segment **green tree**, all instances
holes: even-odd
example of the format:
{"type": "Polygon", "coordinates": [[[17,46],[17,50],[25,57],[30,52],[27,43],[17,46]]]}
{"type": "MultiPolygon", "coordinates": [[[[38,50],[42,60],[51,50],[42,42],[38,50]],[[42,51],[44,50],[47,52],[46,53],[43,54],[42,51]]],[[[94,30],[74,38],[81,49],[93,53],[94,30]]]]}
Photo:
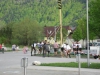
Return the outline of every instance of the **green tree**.
{"type": "Polygon", "coordinates": [[[86,28],[87,30],[86,25],[86,18],[82,17],[84,18],[79,19],[77,22],[77,23],[81,30],[80,29],[82,37],[81,39],[83,40],[83,44],[84,46],[85,42],[87,34],[87,32],[86,28]]]}
{"type": "Polygon", "coordinates": [[[80,41],[82,38],[82,31],[79,25],[78,25],[73,33],[72,37],[74,40],[75,41],[80,41]]]}
{"type": "Polygon", "coordinates": [[[12,37],[12,27],[13,23],[10,23],[6,25],[0,25],[2,26],[0,30],[0,36],[2,37],[0,37],[2,41],[2,43],[10,43],[10,41],[12,37]]]}
{"type": "Polygon", "coordinates": [[[95,35],[99,38],[100,38],[100,10],[99,12],[100,6],[100,0],[93,0],[90,4],[89,9],[89,13],[90,21],[89,19],[90,25],[89,23],[90,32],[94,34],[95,34],[94,37],[95,35]]]}
{"type": "Polygon", "coordinates": [[[82,39],[85,40],[87,35],[86,24],[86,18],[83,18],[79,19],[77,23],[80,27],[82,34],[82,39]]]}
{"type": "Polygon", "coordinates": [[[21,44],[27,45],[31,45],[29,44],[33,43],[33,41],[37,42],[41,39],[39,38],[42,38],[43,34],[42,27],[38,25],[39,24],[35,21],[28,19],[26,19],[22,21],[13,26],[13,30],[12,28],[13,32],[12,33],[14,38],[20,40],[21,44]]]}

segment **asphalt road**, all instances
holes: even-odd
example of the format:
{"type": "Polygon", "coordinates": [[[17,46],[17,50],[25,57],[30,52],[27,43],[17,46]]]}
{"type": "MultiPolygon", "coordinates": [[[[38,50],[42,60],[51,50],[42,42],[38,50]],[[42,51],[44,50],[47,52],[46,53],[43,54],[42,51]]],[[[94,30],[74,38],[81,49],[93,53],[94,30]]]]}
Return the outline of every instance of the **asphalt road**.
{"type": "MultiPolygon", "coordinates": [[[[21,59],[25,57],[29,58],[28,59],[27,75],[70,75],[68,74],[73,75],[78,75],[78,69],[68,68],[63,68],[49,67],[51,68],[45,67],[41,67],[41,68],[38,66],[33,66],[32,63],[34,61],[41,61],[39,62],[44,63],[59,62],[76,62],[76,58],[65,58],[49,57],[44,57],[46,58],[37,56],[32,56],[31,57],[30,52],[29,50],[27,54],[23,54],[23,52],[21,51],[17,51],[19,52],[5,52],[4,54],[0,52],[0,75],[24,75],[24,70],[22,66],[21,68],[21,59]]],[[[87,73],[86,70],[83,70],[81,73],[81,75],[99,75],[100,73],[100,71],[99,70],[95,70],[91,71],[89,69],[87,73]]],[[[92,59],[90,59],[90,62],[100,62],[100,60],[92,59]]],[[[87,59],[83,58],[85,59],[81,59],[81,62],[87,62],[87,59]]]]}

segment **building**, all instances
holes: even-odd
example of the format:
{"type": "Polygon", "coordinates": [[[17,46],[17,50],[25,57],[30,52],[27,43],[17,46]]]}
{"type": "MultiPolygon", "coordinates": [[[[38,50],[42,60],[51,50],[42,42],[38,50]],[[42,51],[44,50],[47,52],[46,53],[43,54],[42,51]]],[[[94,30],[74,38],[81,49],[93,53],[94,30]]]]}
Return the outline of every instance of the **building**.
{"type": "MultiPolygon", "coordinates": [[[[60,30],[60,26],[45,26],[44,28],[44,32],[45,36],[44,40],[46,40],[51,43],[54,43],[56,39],[56,33],[60,30]]],[[[66,33],[68,36],[69,38],[70,36],[69,35],[71,34],[69,33],[73,31],[70,26],[64,26],[61,28],[65,28],[66,29],[66,33]],[[67,33],[68,33],[69,34],[67,34],[67,33]]],[[[59,42],[60,42],[60,41],[59,40],[59,42]]]]}

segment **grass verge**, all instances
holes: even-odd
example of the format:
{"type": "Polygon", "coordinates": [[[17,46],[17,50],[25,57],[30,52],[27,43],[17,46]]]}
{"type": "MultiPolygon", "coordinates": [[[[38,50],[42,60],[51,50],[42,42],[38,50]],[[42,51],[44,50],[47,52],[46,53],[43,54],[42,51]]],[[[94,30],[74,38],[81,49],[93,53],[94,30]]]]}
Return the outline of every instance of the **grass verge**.
{"type": "MultiPolygon", "coordinates": [[[[78,63],[76,62],[70,62],[68,63],[43,63],[39,66],[48,66],[61,67],[71,67],[78,68],[78,63]]],[[[100,69],[100,63],[91,63],[89,67],[88,67],[87,63],[81,63],[81,68],[87,68],[96,69],[100,69]]]]}

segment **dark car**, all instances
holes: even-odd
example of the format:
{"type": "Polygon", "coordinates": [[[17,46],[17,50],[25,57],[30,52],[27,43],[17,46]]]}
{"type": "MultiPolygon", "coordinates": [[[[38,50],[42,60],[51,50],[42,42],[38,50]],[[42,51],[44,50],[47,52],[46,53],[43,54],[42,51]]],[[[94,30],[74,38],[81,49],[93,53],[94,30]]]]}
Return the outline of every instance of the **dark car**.
{"type": "MultiPolygon", "coordinates": [[[[89,50],[91,45],[92,47],[93,45],[93,43],[89,43],[89,50]]],[[[86,50],[87,48],[87,43],[86,45],[86,50]]]]}

